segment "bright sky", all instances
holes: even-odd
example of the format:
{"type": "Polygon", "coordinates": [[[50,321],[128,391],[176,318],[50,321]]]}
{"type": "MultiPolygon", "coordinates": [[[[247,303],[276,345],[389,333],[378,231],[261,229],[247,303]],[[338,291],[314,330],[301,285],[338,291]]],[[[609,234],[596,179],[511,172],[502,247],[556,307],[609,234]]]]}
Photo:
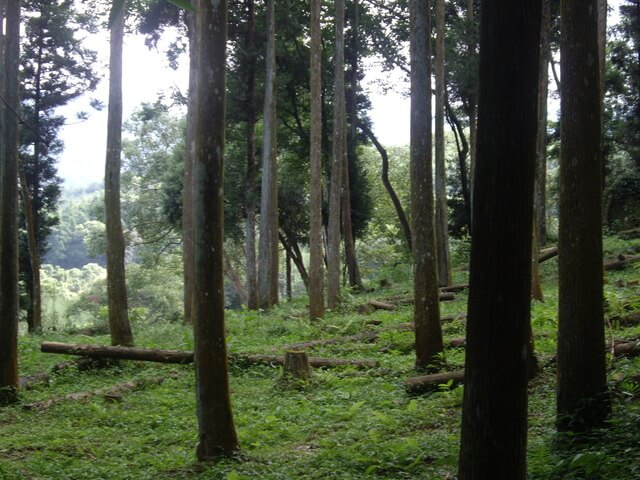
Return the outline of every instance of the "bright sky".
{"type": "MultiPolygon", "coordinates": [[[[99,98],[106,106],[108,102],[108,37],[104,32],[86,39],[86,45],[98,51],[100,68],[104,71],[104,77],[97,90],[65,107],[59,111],[68,118],[68,125],[62,129],[62,137],[66,146],[58,165],[59,176],[64,179],[66,188],[81,187],[93,183],[103,181],[106,144],[107,108],[99,112],[91,110],[89,106],[89,98],[99,98]],[[76,111],[88,111],[90,115],[89,120],[79,123],[75,119],[76,111]]],[[[179,71],[174,71],[169,68],[161,46],[158,51],[150,51],[144,44],[144,40],[142,36],[126,35],[125,40],[123,66],[123,104],[125,121],[142,102],[154,102],[159,94],[177,86],[181,91],[186,92],[188,80],[187,57],[183,58],[179,71]]],[[[384,145],[406,144],[409,140],[409,101],[400,94],[392,92],[381,94],[378,87],[370,82],[365,82],[364,88],[371,94],[373,108],[370,114],[374,122],[374,131],[384,145]]],[[[402,75],[398,75],[398,82],[402,79],[402,75]]]]}

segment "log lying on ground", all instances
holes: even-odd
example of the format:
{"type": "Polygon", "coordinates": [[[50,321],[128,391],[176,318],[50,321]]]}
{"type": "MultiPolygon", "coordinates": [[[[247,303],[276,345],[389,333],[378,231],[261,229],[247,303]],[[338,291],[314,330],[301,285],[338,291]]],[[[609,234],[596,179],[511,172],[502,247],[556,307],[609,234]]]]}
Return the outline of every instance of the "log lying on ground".
{"type": "Polygon", "coordinates": [[[538,257],[538,263],[541,263],[552,258],[553,258],[558,255],[559,250],[557,246],[554,246],[541,250],[538,257]]]}
{"type": "Polygon", "coordinates": [[[604,263],[604,270],[620,270],[624,269],[628,265],[640,261],[640,255],[631,256],[619,255],[617,260],[609,261],[604,263]]]}
{"type": "Polygon", "coordinates": [[[149,361],[164,363],[184,364],[193,363],[193,352],[188,351],[149,349],[130,347],[116,346],[86,345],[70,344],[55,342],[43,342],[41,346],[41,352],[46,353],[53,353],[85,356],[93,358],[100,358],[149,361]]]}
{"type": "Polygon", "coordinates": [[[612,350],[609,345],[609,351],[613,350],[613,355],[616,357],[635,357],[640,355],[640,342],[636,341],[626,340],[615,340],[613,348],[612,350]]]}
{"type": "Polygon", "coordinates": [[[367,304],[377,310],[384,310],[391,311],[396,310],[397,306],[388,303],[376,300],[370,300],[367,304]]]}
{"type": "Polygon", "coordinates": [[[37,411],[43,411],[53,406],[66,401],[77,401],[86,400],[96,396],[112,397],[118,396],[122,393],[146,387],[152,385],[160,384],[166,380],[167,375],[155,377],[145,378],[134,380],[110,387],[88,391],[73,393],[36,402],[23,405],[25,409],[37,411]]]}
{"type": "Polygon", "coordinates": [[[467,289],[469,285],[467,284],[453,284],[455,285],[443,286],[445,287],[440,287],[440,291],[441,293],[458,292],[467,289]]]}
{"type": "Polygon", "coordinates": [[[409,378],[405,382],[405,388],[409,394],[420,394],[440,390],[441,385],[451,384],[453,386],[461,384],[464,379],[464,370],[456,370],[458,371],[447,372],[409,378]]]}
{"type": "MultiPolygon", "coordinates": [[[[439,302],[449,301],[453,301],[456,299],[454,294],[450,292],[444,292],[439,294],[439,302]]],[[[412,297],[403,298],[397,299],[394,303],[399,306],[410,305],[414,305],[414,298],[412,297]]]]}
{"type": "MultiPolygon", "coordinates": [[[[134,360],[184,364],[193,363],[194,359],[193,351],[161,350],[129,347],[90,345],[79,345],[54,342],[43,342],[40,349],[44,353],[54,353],[87,356],[93,358],[105,358],[127,360],[134,360]]],[[[336,359],[326,358],[310,358],[310,366],[318,368],[323,368],[350,365],[362,368],[373,368],[378,366],[378,361],[368,360],[336,359]]],[[[229,354],[229,359],[253,363],[284,364],[284,355],[261,355],[239,354],[229,354]]]]}
{"type": "Polygon", "coordinates": [[[629,230],[621,231],[617,233],[618,237],[619,237],[623,239],[629,239],[640,238],[640,228],[635,228],[629,230]]]}

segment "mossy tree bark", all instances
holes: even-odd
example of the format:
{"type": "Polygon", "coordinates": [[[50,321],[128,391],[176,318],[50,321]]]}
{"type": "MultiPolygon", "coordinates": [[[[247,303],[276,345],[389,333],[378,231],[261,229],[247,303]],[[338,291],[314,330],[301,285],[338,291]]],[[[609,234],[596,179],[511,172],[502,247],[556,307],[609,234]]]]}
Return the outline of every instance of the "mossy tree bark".
{"type": "Polygon", "coordinates": [[[414,289],[414,314],[416,345],[416,368],[425,369],[437,363],[437,357],[443,350],[443,344],[440,320],[435,237],[433,189],[432,185],[433,177],[431,163],[431,99],[430,76],[430,2],[426,0],[411,0],[410,5],[411,117],[410,124],[410,168],[414,289]]]}
{"type": "Polygon", "coordinates": [[[0,103],[0,333],[0,405],[11,403],[17,400],[17,393],[19,385],[18,370],[18,314],[19,310],[18,291],[18,190],[17,186],[18,170],[18,119],[16,114],[18,110],[19,72],[20,0],[1,0],[0,5],[0,31],[0,54],[0,90],[6,102],[0,103]]]}
{"type": "Polygon", "coordinates": [[[481,3],[480,74],[477,160],[473,198],[472,242],[462,427],[459,472],[460,480],[525,480],[526,474],[528,343],[530,321],[531,247],[533,216],[533,196],[536,154],[537,102],[541,0],[525,1],[499,0],[481,3]]]}
{"type": "Polygon", "coordinates": [[[598,46],[598,0],[564,0],[561,7],[561,135],[559,221],[559,293],[557,375],[557,426],[559,430],[588,430],[602,426],[610,412],[610,402],[607,396],[603,293],[602,237],[601,97],[598,46]]]}
{"type": "Polygon", "coordinates": [[[196,387],[196,401],[199,430],[198,459],[204,461],[234,454],[239,448],[231,408],[224,320],[223,238],[224,220],[223,166],[225,117],[227,12],[227,0],[213,2],[199,0],[197,7],[196,38],[198,71],[194,120],[195,126],[194,271],[195,275],[194,294],[194,324],[196,387]]]}

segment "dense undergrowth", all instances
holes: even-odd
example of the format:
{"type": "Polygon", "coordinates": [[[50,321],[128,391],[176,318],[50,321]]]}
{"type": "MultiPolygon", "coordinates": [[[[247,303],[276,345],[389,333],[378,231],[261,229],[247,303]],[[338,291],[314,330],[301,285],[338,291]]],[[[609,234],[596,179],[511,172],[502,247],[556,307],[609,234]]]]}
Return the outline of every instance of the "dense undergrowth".
{"type": "MultiPolygon", "coordinates": [[[[313,325],[306,318],[305,299],[295,300],[267,313],[232,311],[227,316],[229,349],[234,352],[268,353],[282,352],[285,345],[304,340],[344,336],[374,330],[381,332],[375,343],[345,342],[313,348],[312,356],[377,359],[381,367],[365,372],[348,367],[315,371],[310,382],[288,390],[277,383],[281,368],[263,365],[231,364],[231,383],[235,420],[242,448],[239,458],[209,465],[195,463],[196,426],[193,366],[124,362],[98,369],[67,368],[52,376],[50,382],[21,393],[21,404],[0,410],[0,480],[191,479],[266,479],[455,478],[463,386],[413,398],[404,391],[403,381],[413,374],[413,334],[393,327],[411,321],[411,307],[359,315],[354,308],[370,299],[382,299],[410,291],[410,283],[393,283],[390,287],[363,294],[347,294],[344,306],[313,325]],[[100,395],[86,401],[65,401],[45,411],[28,411],[23,405],[52,397],[116,385],[129,380],[165,376],[164,383],[125,393],[115,403],[100,395]]],[[[533,303],[532,320],[542,372],[530,385],[528,477],[535,480],[578,479],[640,479],[640,402],[640,359],[610,358],[608,364],[614,407],[610,427],[587,436],[559,435],[554,432],[556,296],[556,260],[543,263],[545,303],[533,303]]],[[[64,357],[39,353],[41,340],[108,344],[108,335],[82,336],[58,331],[20,338],[20,366],[22,375],[48,371],[64,357]]],[[[632,282],[640,277],[638,268],[608,274],[606,289],[608,319],[640,310],[640,287],[632,282]]],[[[192,349],[191,330],[176,323],[138,324],[134,333],[139,347],[192,349]]],[[[640,326],[621,328],[614,322],[607,329],[608,338],[639,338],[640,326]]],[[[442,314],[463,313],[467,305],[464,291],[452,302],[442,303],[442,314]]],[[[446,360],[451,369],[463,366],[465,352],[460,348],[446,350],[446,360]]],[[[445,337],[464,336],[464,320],[443,324],[445,337]]],[[[613,254],[629,246],[613,240],[606,243],[613,254]]],[[[466,272],[456,271],[456,281],[464,281],[466,272]]]]}

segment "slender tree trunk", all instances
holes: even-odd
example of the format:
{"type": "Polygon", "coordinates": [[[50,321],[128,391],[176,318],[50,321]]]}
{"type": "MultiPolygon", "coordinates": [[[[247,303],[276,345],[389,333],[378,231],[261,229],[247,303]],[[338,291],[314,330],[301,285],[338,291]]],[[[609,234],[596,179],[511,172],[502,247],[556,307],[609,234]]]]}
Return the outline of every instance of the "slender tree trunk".
{"type": "Polygon", "coordinates": [[[19,310],[18,293],[18,193],[17,188],[18,166],[18,120],[16,113],[19,107],[19,58],[20,0],[0,0],[0,20],[5,19],[0,24],[4,30],[0,36],[0,51],[2,60],[0,67],[0,90],[6,102],[0,102],[0,297],[0,373],[0,406],[17,401],[19,381],[18,372],[18,314],[19,310]]]}
{"type": "Polygon", "coordinates": [[[231,282],[242,304],[247,304],[247,291],[240,279],[240,278],[236,270],[234,269],[228,256],[225,251],[224,256],[224,272],[227,277],[231,282]]]}
{"type": "Polygon", "coordinates": [[[469,184],[467,170],[466,159],[469,152],[469,146],[464,131],[460,122],[449,103],[446,90],[445,91],[445,108],[447,121],[451,127],[455,137],[458,156],[458,164],[460,175],[461,192],[463,197],[464,202],[465,222],[468,227],[470,233],[471,227],[471,194],[469,188],[469,184]]]}
{"type": "Polygon", "coordinates": [[[285,266],[286,270],[285,281],[286,296],[288,301],[292,301],[292,258],[288,250],[287,250],[285,254],[285,266]]]}
{"type": "Polygon", "coordinates": [[[195,14],[189,13],[187,19],[187,23],[189,42],[189,88],[184,165],[183,209],[182,218],[183,264],[183,282],[184,324],[192,325],[194,321],[193,316],[194,266],[193,258],[194,240],[194,212],[193,208],[194,196],[194,159],[195,155],[194,118],[196,95],[195,96],[196,87],[197,61],[195,31],[195,14]]]}
{"type": "MultiPolygon", "coordinates": [[[[476,88],[478,77],[477,71],[473,71],[474,79],[468,100],[469,104],[469,182],[470,196],[473,197],[473,192],[476,162],[477,142],[477,93],[476,88]]],[[[476,56],[476,26],[474,0],[467,0],[467,26],[468,54],[470,60],[476,56]]],[[[470,213],[470,222],[473,210],[473,206],[471,206],[470,213]]]]}
{"type": "Polygon", "coordinates": [[[109,321],[112,345],[133,345],[133,337],[129,323],[127,303],[127,294],[125,280],[125,264],[124,260],[125,250],[124,237],[122,229],[120,199],[121,138],[122,122],[122,55],[126,6],[124,1],[119,11],[115,15],[110,34],[110,66],[107,147],[105,167],[105,207],[107,246],[107,274],[109,321]]]}
{"type": "Polygon", "coordinates": [[[381,175],[382,182],[391,200],[399,220],[409,251],[412,251],[411,228],[401,203],[389,179],[388,173],[389,167],[388,155],[386,150],[380,143],[369,127],[365,123],[361,122],[360,127],[364,133],[372,142],[380,154],[382,162],[381,175]]]}
{"type": "Polygon", "coordinates": [[[194,323],[197,415],[199,428],[198,459],[203,462],[222,456],[232,456],[239,448],[231,408],[224,320],[225,314],[224,303],[223,255],[224,221],[223,166],[225,118],[227,11],[227,0],[212,2],[200,0],[198,4],[196,25],[198,74],[196,85],[195,139],[194,258],[195,273],[194,298],[194,323]]]}
{"type": "Polygon", "coordinates": [[[562,79],[559,223],[559,298],[557,370],[557,426],[559,430],[583,431],[602,426],[611,411],[607,392],[604,329],[602,252],[601,127],[601,95],[598,56],[598,15],[597,0],[564,0],[561,5],[561,75],[562,79]]]}
{"type": "Polygon", "coordinates": [[[282,231],[279,235],[280,242],[286,253],[291,259],[294,262],[306,289],[309,290],[309,275],[305,267],[301,251],[296,241],[294,240],[290,240],[282,231]]]}
{"type": "Polygon", "coordinates": [[[28,317],[28,327],[30,332],[42,332],[41,288],[40,275],[40,260],[36,235],[36,228],[35,217],[31,194],[29,190],[25,173],[23,168],[19,168],[20,189],[21,189],[27,234],[27,241],[29,252],[29,264],[31,281],[28,288],[29,292],[30,302],[28,317]]]}
{"type": "Polygon", "coordinates": [[[411,0],[410,5],[411,120],[410,125],[410,153],[411,203],[414,287],[414,314],[416,345],[416,368],[425,369],[438,363],[438,356],[443,350],[443,342],[440,322],[434,216],[433,181],[431,162],[431,99],[430,76],[430,0],[411,0]]]}
{"type": "Polygon", "coordinates": [[[333,124],[333,155],[331,173],[329,197],[328,244],[327,253],[328,272],[327,285],[327,307],[333,310],[339,302],[340,292],[340,234],[342,175],[343,171],[342,165],[346,162],[345,158],[346,134],[346,119],[344,64],[344,30],[345,4],[344,0],[335,0],[335,38],[333,124]]]}
{"type": "Polygon", "coordinates": [[[531,297],[535,300],[542,302],[544,301],[544,297],[541,284],[540,268],[538,259],[539,255],[540,247],[537,230],[537,216],[535,206],[535,200],[534,202],[534,220],[532,230],[532,243],[531,268],[532,276],[531,297]]]}
{"type": "Polygon", "coordinates": [[[246,0],[247,12],[247,28],[245,42],[247,69],[247,86],[245,103],[247,128],[246,136],[247,146],[246,193],[246,240],[245,245],[246,267],[247,301],[247,307],[253,310],[258,308],[258,287],[256,253],[256,200],[257,196],[256,185],[257,169],[255,147],[256,103],[256,63],[257,59],[255,37],[255,9],[254,0],[246,0]]]}
{"type": "Polygon", "coordinates": [[[539,93],[538,116],[537,161],[535,191],[535,198],[534,202],[536,214],[536,229],[538,237],[538,246],[545,245],[547,241],[546,214],[546,193],[547,157],[546,153],[547,143],[547,109],[548,87],[548,68],[550,52],[549,38],[550,26],[550,0],[543,0],[542,20],[540,38],[540,59],[539,84],[538,89],[539,93]]]}
{"type": "Polygon", "coordinates": [[[359,85],[358,78],[359,71],[358,67],[359,57],[358,32],[359,26],[359,9],[358,0],[353,0],[353,18],[351,18],[351,37],[349,82],[347,120],[348,128],[345,161],[343,165],[342,181],[343,185],[342,200],[342,229],[344,238],[345,256],[349,282],[350,287],[362,288],[362,284],[356,252],[352,223],[351,205],[350,176],[351,166],[355,166],[357,161],[357,140],[358,106],[357,98],[359,85]]]}
{"type": "Polygon", "coordinates": [[[460,480],[524,480],[526,476],[527,400],[528,363],[526,354],[530,321],[531,245],[533,218],[533,197],[536,153],[537,101],[541,0],[514,2],[509,0],[481,3],[480,73],[478,143],[472,227],[472,243],[462,428],[459,470],[460,480]],[[491,347],[498,344],[505,347],[498,349],[491,347]]]}
{"type": "Polygon", "coordinates": [[[436,49],[435,60],[436,64],[435,73],[436,82],[435,113],[435,186],[436,206],[435,215],[439,286],[446,286],[451,284],[448,231],[448,221],[446,187],[445,145],[444,128],[444,119],[445,115],[444,104],[445,77],[444,72],[445,24],[445,0],[436,0],[436,49]]]}
{"type": "Polygon", "coordinates": [[[322,245],[323,241],[322,224],[322,100],[321,74],[321,55],[322,51],[320,18],[321,10],[320,0],[311,0],[310,89],[310,115],[311,119],[310,134],[310,221],[309,247],[310,251],[309,268],[309,310],[310,320],[324,318],[324,273],[322,245]]]}
{"type": "Polygon", "coordinates": [[[262,182],[261,197],[258,284],[258,290],[259,304],[261,308],[268,308],[278,304],[278,281],[279,277],[278,246],[278,200],[276,142],[276,93],[275,89],[276,75],[275,30],[275,19],[274,0],[267,0],[267,39],[265,93],[264,114],[264,131],[262,159],[262,182]]]}

